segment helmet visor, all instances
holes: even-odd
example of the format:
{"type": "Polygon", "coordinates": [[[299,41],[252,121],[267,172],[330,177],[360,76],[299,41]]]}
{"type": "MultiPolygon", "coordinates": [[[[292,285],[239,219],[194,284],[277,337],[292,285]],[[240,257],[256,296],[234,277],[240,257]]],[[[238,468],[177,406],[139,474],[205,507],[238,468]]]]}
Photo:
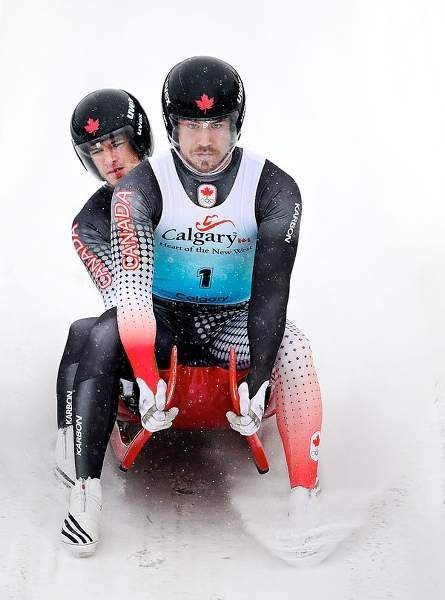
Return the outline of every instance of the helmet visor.
{"type": "Polygon", "coordinates": [[[194,119],[171,115],[170,120],[172,127],[171,142],[174,148],[188,167],[200,174],[213,174],[221,170],[221,164],[225,167],[239,136],[237,132],[236,124],[239,115],[237,110],[224,116],[210,119],[202,118],[194,119]]]}
{"type": "Polygon", "coordinates": [[[131,142],[133,138],[133,128],[130,126],[126,126],[83,143],[75,145],[77,152],[83,156],[88,157],[96,155],[105,150],[106,147],[112,147],[117,148],[126,143],[131,142]]]}
{"type": "Polygon", "coordinates": [[[75,145],[75,149],[81,161],[87,169],[100,178],[106,181],[113,186],[135,166],[140,162],[137,150],[133,139],[134,135],[132,126],[125,126],[84,143],[75,145]]]}

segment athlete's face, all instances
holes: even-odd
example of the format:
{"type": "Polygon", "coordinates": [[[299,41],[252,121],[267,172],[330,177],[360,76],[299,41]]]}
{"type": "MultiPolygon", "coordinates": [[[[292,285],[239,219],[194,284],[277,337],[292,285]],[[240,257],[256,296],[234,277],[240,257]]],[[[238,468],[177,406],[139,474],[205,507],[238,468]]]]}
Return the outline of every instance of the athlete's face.
{"type": "Polygon", "coordinates": [[[140,161],[135,149],[133,148],[124,134],[119,134],[104,141],[99,142],[90,146],[89,151],[91,157],[96,167],[100,174],[110,185],[114,187],[118,181],[133,169],[140,161]]]}
{"type": "Polygon", "coordinates": [[[224,161],[232,146],[231,124],[229,118],[225,118],[207,121],[180,119],[178,129],[178,138],[180,153],[184,158],[193,168],[202,173],[208,173],[214,171],[224,161]]]}

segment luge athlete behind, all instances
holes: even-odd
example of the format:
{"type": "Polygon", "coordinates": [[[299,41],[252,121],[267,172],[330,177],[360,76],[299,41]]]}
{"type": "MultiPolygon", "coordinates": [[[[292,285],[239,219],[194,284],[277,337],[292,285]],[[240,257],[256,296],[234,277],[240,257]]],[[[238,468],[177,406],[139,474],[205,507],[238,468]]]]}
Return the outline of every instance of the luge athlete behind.
{"type": "MultiPolygon", "coordinates": [[[[87,202],[74,220],[72,227],[72,240],[76,251],[101,295],[106,309],[116,305],[111,252],[110,228],[112,196],[115,184],[143,159],[152,155],[153,143],[150,125],[145,112],[134,96],[120,89],[101,89],[88,94],[77,104],[71,119],[71,139],[77,155],[85,168],[104,183],[87,202]]],[[[73,395],[74,379],[79,366],[85,344],[89,336],[94,334],[94,326],[97,316],[78,320],[72,323],[59,368],[57,380],[57,411],[58,431],[56,447],[56,474],[69,487],[73,485],[75,480],[73,420],[73,395]]],[[[129,396],[132,392],[132,383],[122,378],[122,394],[129,396]]]]}

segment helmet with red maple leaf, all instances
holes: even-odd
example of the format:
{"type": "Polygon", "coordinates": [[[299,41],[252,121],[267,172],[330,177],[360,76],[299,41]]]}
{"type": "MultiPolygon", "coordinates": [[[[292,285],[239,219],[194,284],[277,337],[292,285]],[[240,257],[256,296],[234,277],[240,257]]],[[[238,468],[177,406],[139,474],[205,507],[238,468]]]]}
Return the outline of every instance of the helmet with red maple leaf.
{"type": "Polygon", "coordinates": [[[111,138],[118,133],[125,134],[141,160],[152,155],[154,144],[150,124],[147,116],[139,102],[134,96],[123,90],[117,89],[102,89],[90,93],[78,103],[72,115],[71,122],[71,138],[75,150],[84,167],[100,179],[102,179],[90,156],[89,148],[93,145],[111,138]]]}
{"type": "Polygon", "coordinates": [[[174,133],[175,124],[179,118],[205,121],[227,117],[232,119],[237,141],[240,135],[245,109],[245,98],[244,87],[240,77],[235,69],[227,63],[217,58],[205,56],[196,56],[185,60],[174,66],[167,75],[164,83],[162,95],[162,104],[164,121],[171,144],[177,144],[174,133]]]}

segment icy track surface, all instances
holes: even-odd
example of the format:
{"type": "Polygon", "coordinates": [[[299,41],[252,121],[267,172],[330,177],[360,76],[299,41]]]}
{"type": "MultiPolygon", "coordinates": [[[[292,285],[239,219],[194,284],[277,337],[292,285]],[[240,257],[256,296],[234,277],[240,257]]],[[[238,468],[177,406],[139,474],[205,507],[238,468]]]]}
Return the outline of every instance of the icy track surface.
{"type": "MultiPolygon", "coordinates": [[[[58,543],[58,531],[64,511],[67,492],[30,452],[26,454],[26,462],[3,461],[1,477],[2,502],[0,578],[2,582],[2,598],[14,599],[55,598],[78,599],[79,585],[85,597],[107,600],[147,591],[147,597],[195,600],[251,599],[253,590],[256,598],[265,600],[274,597],[292,600],[297,589],[312,590],[313,598],[350,599],[418,598],[418,590],[433,593],[439,582],[443,507],[426,495],[405,479],[394,480],[388,488],[372,494],[326,486],[319,497],[322,508],[322,526],[332,535],[339,535],[341,542],[332,556],[320,565],[306,568],[288,566],[282,559],[283,543],[279,544],[276,536],[287,534],[287,541],[295,545],[295,537],[287,524],[287,481],[279,444],[274,442],[275,426],[272,418],[264,428],[263,437],[272,467],[270,474],[259,477],[243,442],[232,432],[211,435],[167,433],[154,439],[139,460],[136,469],[126,474],[119,471],[113,456],[109,455],[104,473],[104,504],[101,545],[93,558],[81,560],[72,558],[58,543]],[[67,585],[74,578],[81,584],[67,585]]],[[[49,462],[52,447],[45,442],[45,454],[49,462]]]]}

